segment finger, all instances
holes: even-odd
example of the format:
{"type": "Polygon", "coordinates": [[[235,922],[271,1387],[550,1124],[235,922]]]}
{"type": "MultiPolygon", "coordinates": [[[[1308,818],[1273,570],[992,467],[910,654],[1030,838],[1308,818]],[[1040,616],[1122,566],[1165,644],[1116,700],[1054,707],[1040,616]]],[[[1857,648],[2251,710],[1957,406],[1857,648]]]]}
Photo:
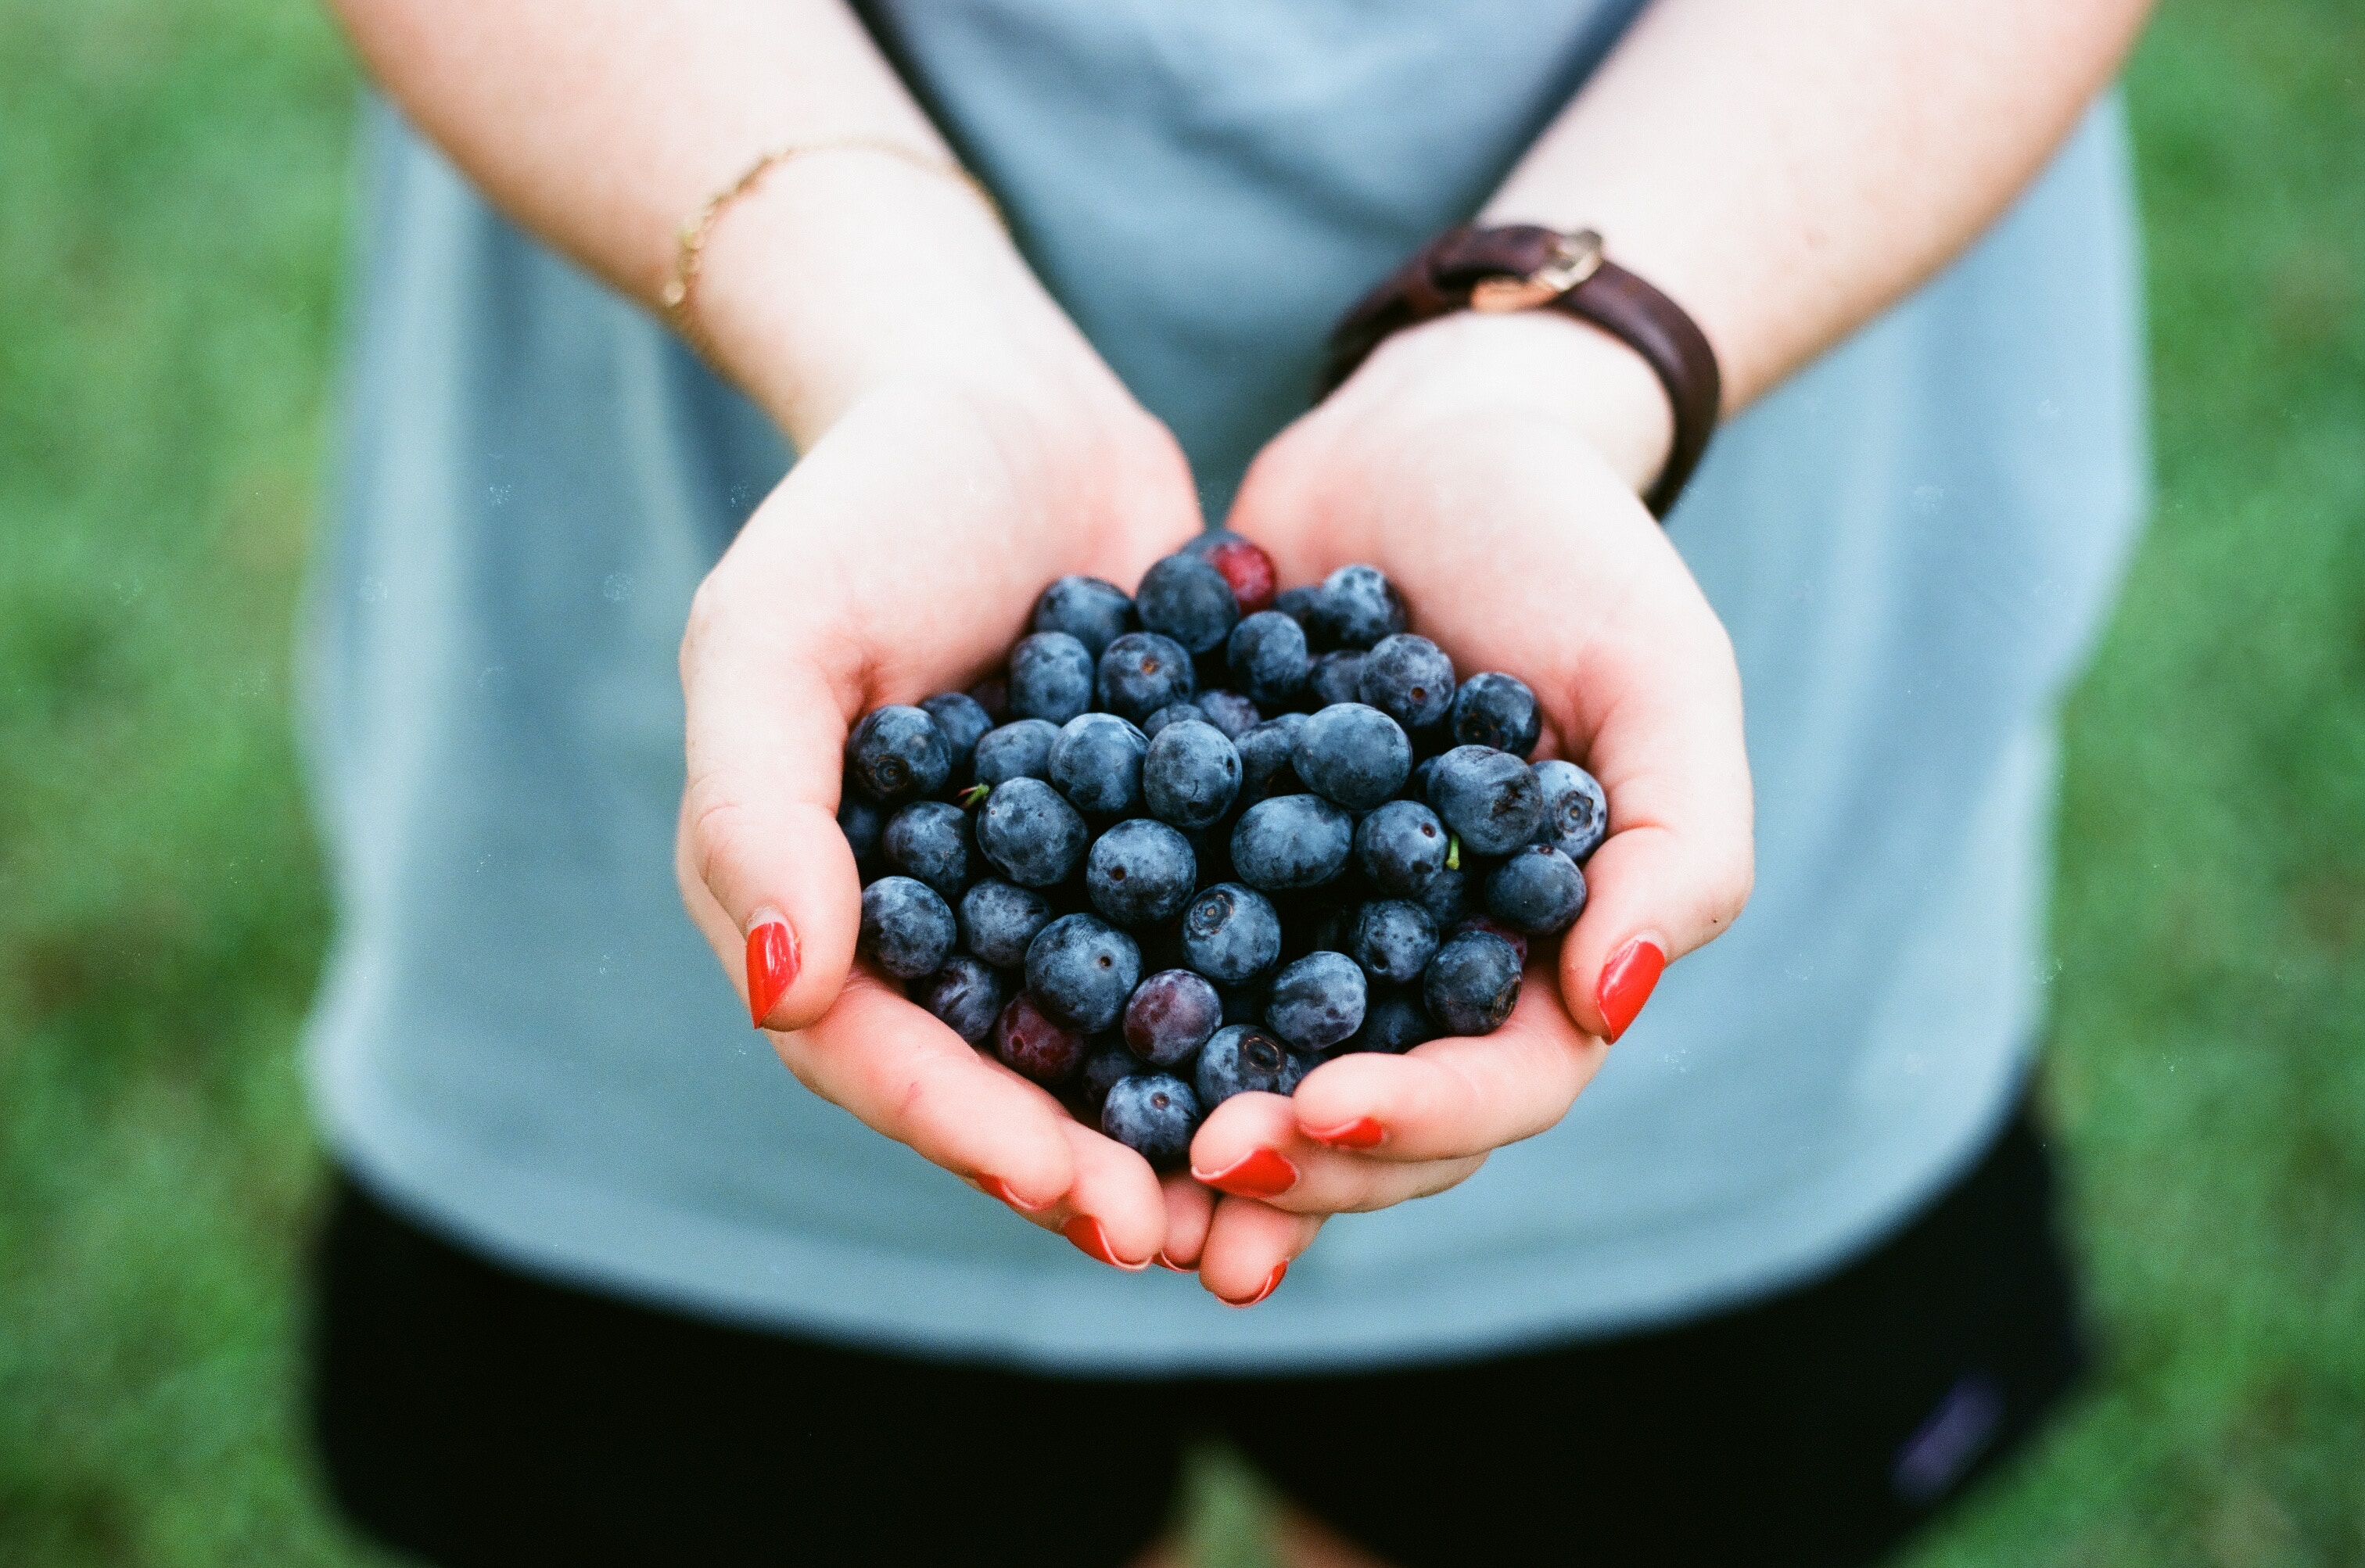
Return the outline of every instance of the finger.
{"type": "Polygon", "coordinates": [[[1227,1305],[1246,1307],[1266,1299],[1280,1285],[1290,1263],[1309,1246],[1324,1223],[1319,1216],[1293,1215],[1257,1201],[1227,1196],[1217,1202],[1198,1266],[1202,1285],[1227,1305]]]}
{"type": "Polygon", "coordinates": [[[1062,1126],[1076,1169],[1076,1182],[1059,1206],[1058,1229],[1082,1251],[1100,1261],[1128,1271],[1139,1271],[1155,1260],[1166,1240],[1168,1201],[1156,1174],[1138,1153],[1070,1118],[1062,1126]]]}
{"type": "Polygon", "coordinates": [[[1227,1196],[1253,1199],[1297,1215],[1373,1211],[1446,1190],[1469,1178],[1485,1161],[1485,1153],[1440,1160],[1374,1159],[1352,1149],[1329,1147],[1304,1136],[1291,1101],[1273,1094],[1250,1093],[1228,1098],[1198,1131],[1193,1145],[1193,1177],[1227,1196]]]}
{"type": "Polygon", "coordinates": [[[1351,1150],[1372,1160],[1413,1162],[1464,1159],[1541,1133],[1557,1124],[1602,1064],[1608,1045],[1576,1027],[1543,970],[1531,967],[1510,1018],[1489,1036],[1434,1039],[1401,1056],[1358,1052],[1336,1058],[1308,1074],[1287,1103],[1299,1133],[1312,1142],[1351,1150]]]}
{"type": "Polygon", "coordinates": [[[1183,1171],[1170,1172],[1160,1181],[1167,1210],[1166,1239],[1156,1260],[1163,1266],[1180,1271],[1188,1271],[1197,1267],[1218,1195],[1183,1171]]]}
{"type": "MultiPolygon", "coordinates": [[[[809,1028],[773,1036],[777,1054],[800,1081],[879,1132],[910,1146],[925,1158],[991,1190],[998,1184],[1016,1207],[1040,1213],[1064,1202],[1072,1212],[1101,1213],[1124,1206],[1126,1193],[1121,1181],[1104,1191],[1085,1180],[1070,1131],[1076,1124],[1050,1094],[968,1046],[932,1014],[904,1000],[867,969],[856,969],[829,1014],[809,1028]]],[[[1140,1222],[1117,1215],[1128,1224],[1127,1237],[1139,1233],[1140,1222]]]]}

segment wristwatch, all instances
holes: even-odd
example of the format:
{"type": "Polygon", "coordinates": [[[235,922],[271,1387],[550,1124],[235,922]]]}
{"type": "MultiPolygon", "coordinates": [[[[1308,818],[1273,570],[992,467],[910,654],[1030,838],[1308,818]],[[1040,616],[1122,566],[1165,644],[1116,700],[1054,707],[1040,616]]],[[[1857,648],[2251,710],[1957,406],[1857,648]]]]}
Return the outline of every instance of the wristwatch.
{"type": "Polygon", "coordinates": [[[1397,331],[1465,308],[1489,314],[1533,308],[1556,309],[1601,329],[1629,345],[1649,364],[1666,392],[1673,413],[1673,435],[1664,466],[1643,500],[1654,515],[1664,519],[1694,471],[1714,431],[1721,407],[1721,376],[1713,351],[1697,324],[1668,297],[1606,257],[1602,237],[1589,229],[1565,232],[1530,224],[1479,229],[1464,224],[1440,233],[1352,308],[1334,330],[1317,393],[1317,400],[1343,383],[1382,341],[1397,331]]]}

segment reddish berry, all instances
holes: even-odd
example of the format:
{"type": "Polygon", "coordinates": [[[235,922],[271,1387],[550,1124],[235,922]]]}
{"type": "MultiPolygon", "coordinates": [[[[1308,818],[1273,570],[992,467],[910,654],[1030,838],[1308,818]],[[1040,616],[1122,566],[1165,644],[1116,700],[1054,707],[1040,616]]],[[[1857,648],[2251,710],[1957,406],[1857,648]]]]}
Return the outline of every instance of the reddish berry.
{"type": "Polygon", "coordinates": [[[1277,587],[1275,568],[1269,555],[1258,544],[1244,539],[1227,540],[1207,549],[1204,558],[1223,576],[1231,588],[1244,616],[1271,607],[1277,587]]]}

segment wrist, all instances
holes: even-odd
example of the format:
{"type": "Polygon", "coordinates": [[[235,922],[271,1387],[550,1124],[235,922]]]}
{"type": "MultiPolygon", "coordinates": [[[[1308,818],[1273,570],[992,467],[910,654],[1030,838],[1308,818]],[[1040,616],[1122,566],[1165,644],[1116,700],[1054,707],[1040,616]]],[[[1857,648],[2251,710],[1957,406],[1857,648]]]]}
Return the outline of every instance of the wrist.
{"type": "Polygon", "coordinates": [[[807,449],[860,399],[890,385],[1069,381],[1096,364],[1088,346],[1038,285],[988,206],[954,176],[874,153],[856,151],[785,161],[719,218],[706,242],[692,308],[705,351],[719,368],[767,409],[801,449],[807,449]]]}
{"type": "Polygon", "coordinates": [[[1556,312],[1530,310],[1495,315],[1463,310],[1394,334],[1376,348],[1340,392],[1356,396],[1377,393],[1440,413],[1492,409],[1543,417],[1583,439],[1639,496],[1652,488],[1667,460],[1674,434],[1674,414],[1658,376],[1640,353],[1606,331],[1556,312]]]}

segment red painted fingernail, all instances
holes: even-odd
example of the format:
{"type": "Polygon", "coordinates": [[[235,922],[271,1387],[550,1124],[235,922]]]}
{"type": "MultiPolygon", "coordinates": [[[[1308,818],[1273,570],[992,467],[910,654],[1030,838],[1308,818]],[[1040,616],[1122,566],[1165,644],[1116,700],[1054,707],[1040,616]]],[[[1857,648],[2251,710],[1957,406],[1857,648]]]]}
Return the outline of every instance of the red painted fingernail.
{"type": "Polygon", "coordinates": [[[1099,1261],[1126,1271],[1139,1271],[1149,1267],[1149,1260],[1129,1263],[1118,1258],[1112,1250],[1101,1224],[1093,1215],[1077,1215],[1063,1227],[1062,1234],[1076,1247],[1099,1261]]]}
{"type": "Polygon", "coordinates": [[[1296,1184],[1300,1173],[1292,1162],[1270,1148],[1259,1148],[1224,1170],[1205,1175],[1194,1170],[1194,1179],[1232,1195],[1253,1198],[1269,1198],[1284,1193],[1296,1184]]]}
{"type": "Polygon", "coordinates": [[[975,1179],[978,1185],[982,1191],[1017,1211],[1027,1214],[1040,1213],[1050,1205],[1048,1202],[1042,1204],[1029,1204],[1018,1197],[1003,1179],[992,1176],[981,1176],[975,1179]]]}
{"type": "Polygon", "coordinates": [[[770,921],[753,927],[746,938],[746,973],[749,1005],[754,1026],[761,1028],[764,1021],[795,980],[799,969],[798,946],[791,928],[783,922],[770,921]]]}
{"type": "Polygon", "coordinates": [[[1665,953],[1655,942],[1637,936],[1620,949],[1604,966],[1597,990],[1597,1001],[1607,1026],[1607,1037],[1614,1042],[1627,1030],[1650,997],[1666,964],[1665,953]]]}
{"type": "Polygon", "coordinates": [[[1237,1301],[1218,1296],[1227,1305],[1243,1309],[1259,1304],[1270,1296],[1283,1281],[1288,1270],[1288,1260],[1283,1260],[1275,1267],[1259,1292],[1250,1298],[1237,1301]]]}
{"type": "Polygon", "coordinates": [[[1385,1131],[1373,1117],[1364,1116],[1335,1128],[1308,1132],[1306,1136],[1318,1142],[1336,1148],[1353,1149],[1368,1149],[1378,1146],[1384,1139],[1385,1131]]]}

